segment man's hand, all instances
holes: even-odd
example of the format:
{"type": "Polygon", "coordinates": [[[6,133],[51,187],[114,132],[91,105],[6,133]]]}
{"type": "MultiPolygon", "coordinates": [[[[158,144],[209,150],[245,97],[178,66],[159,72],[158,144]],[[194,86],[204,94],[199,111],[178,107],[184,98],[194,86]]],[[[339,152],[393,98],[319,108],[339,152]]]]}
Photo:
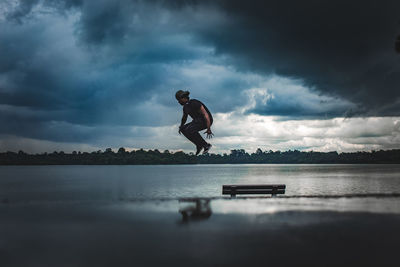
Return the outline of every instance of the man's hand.
{"type": "Polygon", "coordinates": [[[203,132],[207,134],[206,138],[211,139],[213,135],[212,131],[210,130],[212,129],[207,129],[206,132],[203,132]]]}

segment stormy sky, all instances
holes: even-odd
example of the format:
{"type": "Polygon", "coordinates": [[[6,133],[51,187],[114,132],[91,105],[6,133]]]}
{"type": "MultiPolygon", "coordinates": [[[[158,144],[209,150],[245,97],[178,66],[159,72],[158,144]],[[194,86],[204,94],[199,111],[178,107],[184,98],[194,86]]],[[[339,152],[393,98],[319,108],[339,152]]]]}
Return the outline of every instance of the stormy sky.
{"type": "Polygon", "coordinates": [[[400,148],[400,54],[396,53],[394,42],[400,33],[400,1],[304,1],[218,0],[214,1],[156,0],[2,0],[0,4],[0,151],[50,152],[62,150],[68,152],[75,150],[90,151],[107,148],[149,149],[193,151],[193,145],[177,132],[183,110],[173,96],[178,89],[190,90],[192,97],[205,103],[214,116],[213,130],[215,137],[212,141],[214,153],[227,152],[231,149],[242,148],[252,152],[259,147],[264,150],[278,150],[351,151],[400,148]]]}

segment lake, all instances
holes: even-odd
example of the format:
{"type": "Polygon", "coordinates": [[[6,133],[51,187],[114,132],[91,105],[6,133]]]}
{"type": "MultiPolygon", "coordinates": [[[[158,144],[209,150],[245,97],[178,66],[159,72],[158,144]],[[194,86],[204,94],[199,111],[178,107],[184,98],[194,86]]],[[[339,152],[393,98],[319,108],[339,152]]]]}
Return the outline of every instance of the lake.
{"type": "Polygon", "coordinates": [[[398,266],[397,252],[400,235],[400,165],[189,165],[125,166],[0,166],[0,252],[1,266],[159,266],[264,266],[266,264],[285,266],[398,266]],[[282,196],[240,196],[233,198],[221,194],[223,184],[248,184],[287,184],[286,194],[282,196]]]}
{"type": "MultiPolygon", "coordinates": [[[[236,165],[166,165],[80,166],[0,166],[0,198],[14,204],[23,203],[37,204],[42,203],[107,202],[129,202],[175,201],[181,198],[193,197],[210,198],[215,198],[214,205],[230,197],[221,194],[223,184],[286,184],[287,188],[284,196],[268,200],[268,211],[273,205],[275,209],[313,209],[354,210],[384,212],[400,212],[400,207],[398,203],[400,191],[400,165],[331,165],[261,164],[255,165],[249,164],[240,164],[236,165]]],[[[252,211],[263,212],[264,207],[257,207],[257,199],[253,199],[252,211]]],[[[229,210],[229,202],[223,201],[225,208],[229,210]]],[[[236,202],[234,210],[240,210],[239,206],[236,202]]]]}

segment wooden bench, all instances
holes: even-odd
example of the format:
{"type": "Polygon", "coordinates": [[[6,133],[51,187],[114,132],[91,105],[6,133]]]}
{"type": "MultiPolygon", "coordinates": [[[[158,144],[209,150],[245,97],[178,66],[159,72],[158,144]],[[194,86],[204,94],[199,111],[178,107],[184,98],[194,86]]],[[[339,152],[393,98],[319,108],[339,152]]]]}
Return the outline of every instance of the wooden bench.
{"type": "Polygon", "coordinates": [[[273,184],[267,185],[263,184],[265,185],[223,185],[222,190],[222,194],[225,195],[231,195],[231,197],[234,197],[239,194],[272,194],[270,195],[275,196],[278,194],[284,194],[285,192],[286,185],[282,184],[273,184]]]}

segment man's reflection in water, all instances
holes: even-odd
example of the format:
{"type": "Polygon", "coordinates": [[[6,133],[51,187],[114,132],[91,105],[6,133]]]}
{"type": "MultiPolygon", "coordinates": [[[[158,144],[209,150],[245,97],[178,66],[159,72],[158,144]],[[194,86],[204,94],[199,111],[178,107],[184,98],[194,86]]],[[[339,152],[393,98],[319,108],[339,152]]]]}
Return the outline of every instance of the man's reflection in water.
{"type": "Polygon", "coordinates": [[[179,199],[179,203],[191,203],[186,206],[182,208],[179,209],[179,211],[182,215],[182,223],[187,223],[191,221],[196,221],[208,219],[211,216],[212,212],[210,205],[210,199],[192,198],[186,198],[184,199],[179,199]]]}

